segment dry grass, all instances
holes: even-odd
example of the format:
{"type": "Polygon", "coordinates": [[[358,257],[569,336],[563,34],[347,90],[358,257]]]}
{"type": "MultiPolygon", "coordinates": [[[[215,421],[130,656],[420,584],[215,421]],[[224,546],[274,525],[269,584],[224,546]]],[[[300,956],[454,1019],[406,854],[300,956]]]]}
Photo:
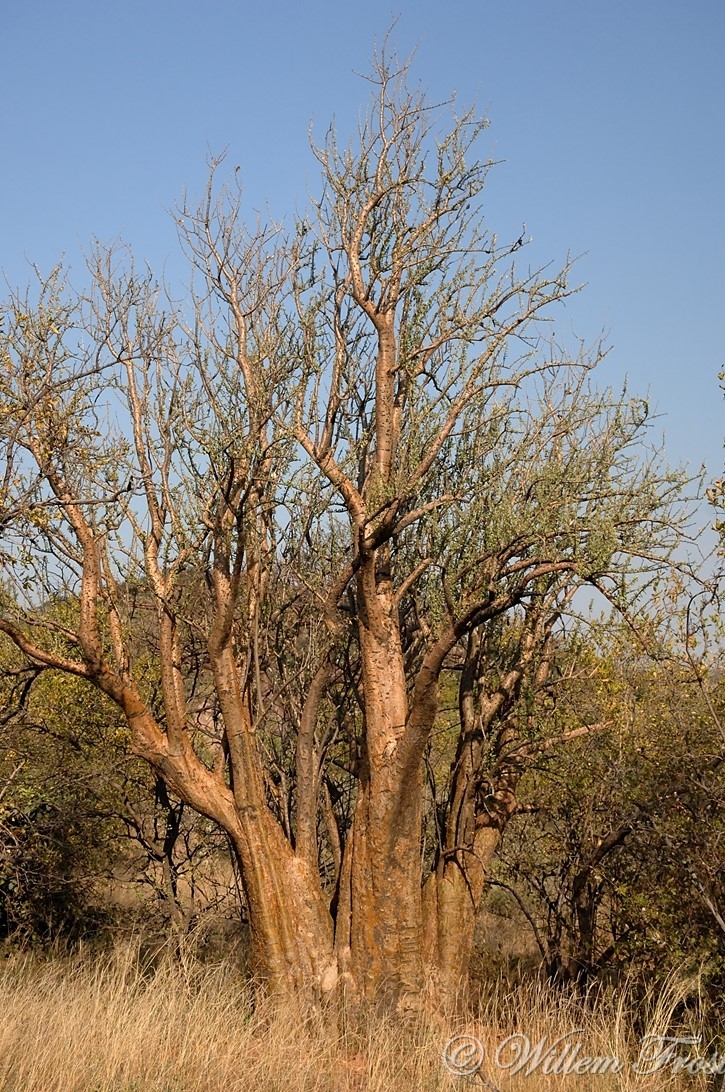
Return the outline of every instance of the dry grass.
{"type": "MultiPolygon", "coordinates": [[[[719,1087],[703,1077],[664,1071],[652,1077],[639,1076],[630,1069],[640,1049],[637,1029],[661,1034],[687,1033],[675,1020],[685,996],[693,997],[693,983],[672,979],[661,993],[631,1011],[625,990],[586,1007],[530,982],[511,993],[495,984],[483,998],[475,1016],[447,1026],[433,1020],[404,1028],[379,1020],[366,1029],[331,1031],[320,1016],[301,1020],[288,1013],[251,1007],[248,989],[239,974],[222,966],[204,967],[190,956],[143,969],[138,946],[130,943],[101,958],[85,955],[48,959],[11,955],[0,972],[0,1089],[15,1092],[213,1092],[237,1090],[308,1092],[461,1089],[472,1086],[446,1072],[440,1056],[448,1037],[456,1031],[477,1035],[488,1051],[483,1071],[501,1090],[599,1092],[670,1089],[674,1092],[719,1087]],[[525,1034],[533,1044],[545,1036],[548,1044],[576,1030],[587,1055],[615,1056],[626,1062],[621,1074],[569,1075],[542,1072],[513,1074],[495,1067],[492,1060],[499,1043],[514,1033],[525,1034]]],[[[479,1077],[473,1078],[473,1087],[486,1087],[479,1077]]]]}

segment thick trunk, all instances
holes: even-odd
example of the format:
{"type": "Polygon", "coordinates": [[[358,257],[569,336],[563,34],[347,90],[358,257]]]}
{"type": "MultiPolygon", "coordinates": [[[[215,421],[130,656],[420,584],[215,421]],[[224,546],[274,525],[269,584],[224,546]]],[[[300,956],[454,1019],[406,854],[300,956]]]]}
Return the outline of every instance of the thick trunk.
{"type": "Polygon", "coordinates": [[[460,850],[442,859],[426,881],[423,894],[424,924],[424,951],[426,971],[435,991],[437,1000],[445,1007],[455,1007],[466,985],[475,939],[477,920],[484,893],[486,875],[500,839],[500,831],[494,826],[483,826],[477,830],[472,848],[460,850]]]}
{"type": "Polygon", "coordinates": [[[250,962],[253,976],[269,993],[313,1001],[335,985],[336,977],[333,956],[332,920],[315,875],[311,874],[307,863],[295,854],[274,820],[268,813],[253,813],[251,808],[241,819],[231,836],[240,867],[250,923],[250,962]]]}
{"type": "Polygon", "coordinates": [[[216,690],[224,720],[230,755],[234,805],[234,822],[226,827],[237,855],[249,913],[252,971],[270,992],[314,998],[329,979],[333,944],[332,923],[328,906],[321,889],[318,875],[308,855],[297,855],[266,805],[262,764],[245,702],[240,692],[236,663],[228,644],[220,649],[213,649],[212,661],[216,690]]]}
{"type": "Polygon", "coordinates": [[[216,820],[229,835],[239,866],[249,916],[250,932],[250,964],[256,982],[270,993],[312,1001],[330,987],[331,967],[334,968],[332,919],[316,873],[302,857],[296,855],[281,828],[264,803],[240,803],[242,796],[240,789],[234,795],[193,757],[166,756],[157,756],[154,765],[176,794],[200,812],[216,820]]]}
{"type": "Polygon", "coordinates": [[[239,734],[233,743],[237,759],[234,792],[200,761],[189,747],[180,753],[172,753],[169,743],[132,687],[110,689],[106,688],[126,712],[136,753],[148,760],[168,787],[180,798],[200,813],[216,821],[228,833],[238,861],[249,914],[252,970],[258,983],[269,992],[310,1001],[334,985],[332,920],[316,874],[302,858],[296,855],[258,790],[261,781],[254,767],[255,753],[248,726],[236,715],[241,707],[231,702],[227,710],[228,726],[239,734]]]}
{"type": "Polygon", "coordinates": [[[419,837],[420,827],[420,784],[408,784],[411,801],[402,801],[396,771],[386,780],[378,774],[374,780],[367,772],[361,780],[352,831],[348,839],[342,882],[348,886],[339,903],[336,939],[340,966],[350,975],[355,996],[362,1001],[378,1000],[402,1010],[419,1008],[423,984],[422,941],[422,917],[419,837]]]}
{"type": "Polygon", "coordinates": [[[386,573],[374,575],[373,564],[363,568],[359,585],[360,637],[365,703],[365,740],[354,821],[347,841],[342,880],[349,888],[341,893],[336,941],[340,964],[351,976],[355,994],[363,1001],[380,1000],[401,1010],[420,1007],[423,985],[421,876],[420,845],[422,817],[422,774],[420,762],[411,761],[404,743],[408,710],[407,688],[397,615],[386,573]]]}

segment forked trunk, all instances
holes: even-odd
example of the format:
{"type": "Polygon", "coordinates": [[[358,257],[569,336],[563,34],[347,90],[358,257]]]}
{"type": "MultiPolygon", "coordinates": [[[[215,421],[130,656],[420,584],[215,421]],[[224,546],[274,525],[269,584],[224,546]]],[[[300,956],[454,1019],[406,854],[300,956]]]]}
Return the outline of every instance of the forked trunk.
{"type": "Polygon", "coordinates": [[[238,859],[249,914],[252,972],[271,993],[314,1001],[329,979],[333,962],[333,929],[328,905],[320,886],[319,876],[307,857],[296,854],[281,827],[267,807],[263,771],[254,730],[239,688],[237,670],[231,647],[211,648],[216,691],[224,720],[230,756],[234,805],[233,819],[226,827],[238,859]]]}

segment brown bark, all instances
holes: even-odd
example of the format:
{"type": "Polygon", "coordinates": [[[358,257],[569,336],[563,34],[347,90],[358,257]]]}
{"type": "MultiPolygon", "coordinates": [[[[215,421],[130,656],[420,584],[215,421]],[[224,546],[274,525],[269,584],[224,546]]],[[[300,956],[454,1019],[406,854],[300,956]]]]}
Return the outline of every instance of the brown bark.
{"type": "Polygon", "coordinates": [[[479,633],[474,631],[469,638],[459,686],[459,709],[461,732],[453,765],[449,807],[442,846],[434,869],[426,880],[424,891],[424,942],[426,970],[435,987],[438,1000],[446,1007],[454,1007],[465,987],[475,940],[476,923],[484,894],[487,874],[503,830],[517,807],[515,791],[522,772],[520,763],[504,759],[497,771],[493,771],[494,781],[481,782],[484,765],[492,760],[490,751],[501,755],[509,741],[510,730],[505,720],[493,743],[487,739],[497,716],[503,714],[517,691],[523,673],[523,662],[506,674],[493,694],[481,693],[486,670],[486,650],[479,633]]]}
{"type": "Polygon", "coordinates": [[[132,694],[124,695],[124,706],[134,737],[134,749],[153,764],[174,793],[201,813],[217,821],[229,835],[239,863],[250,922],[250,961],[255,980],[271,993],[308,1000],[319,997],[323,981],[332,963],[332,922],[316,871],[310,868],[309,862],[296,855],[265,804],[259,759],[249,725],[229,697],[229,673],[223,659],[216,665],[217,691],[223,708],[234,766],[234,792],[201,764],[189,747],[183,754],[171,753],[167,738],[152,722],[146,710],[135,709],[132,694]]]}
{"type": "Polygon", "coordinates": [[[408,718],[407,690],[399,624],[388,573],[386,551],[380,559],[368,558],[361,567],[358,582],[359,627],[365,706],[364,748],[355,814],[346,849],[343,875],[349,874],[349,909],[347,921],[340,919],[335,942],[346,970],[349,966],[356,994],[362,1000],[382,999],[402,1010],[419,1006],[423,983],[422,942],[422,911],[420,887],[420,840],[422,816],[422,774],[420,763],[409,764],[403,744],[408,718]]]}
{"type": "Polygon", "coordinates": [[[320,997],[334,967],[332,947],[332,921],[316,880],[307,863],[295,854],[269,813],[248,807],[239,817],[232,839],[239,863],[249,914],[252,973],[268,992],[309,1001],[320,997]]]}
{"type": "Polygon", "coordinates": [[[446,1007],[455,1005],[466,985],[474,945],[477,920],[485,888],[486,875],[500,840],[500,832],[496,826],[483,826],[477,831],[471,848],[464,847],[440,860],[437,869],[430,874],[423,889],[424,933],[424,959],[437,1001],[446,1007]]]}
{"type": "Polygon", "coordinates": [[[332,922],[316,868],[306,855],[296,854],[266,805],[263,769],[247,707],[239,686],[238,668],[229,642],[224,640],[220,647],[210,641],[210,652],[216,692],[224,721],[229,748],[235,808],[233,822],[226,827],[238,858],[249,912],[252,967],[272,992],[309,996],[318,991],[332,961],[332,922]]]}

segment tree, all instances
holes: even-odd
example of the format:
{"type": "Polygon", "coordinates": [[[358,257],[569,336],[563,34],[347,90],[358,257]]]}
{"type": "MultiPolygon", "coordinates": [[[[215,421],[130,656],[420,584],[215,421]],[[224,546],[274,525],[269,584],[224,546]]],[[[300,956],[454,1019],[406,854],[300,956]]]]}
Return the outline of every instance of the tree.
{"type": "Polygon", "coordinates": [[[374,65],[372,102],[355,141],[343,151],[332,128],[315,152],[322,174],[321,197],[287,237],[274,226],[245,227],[236,185],[216,190],[217,162],[199,207],[184,203],[177,213],[180,238],[194,274],[189,296],[179,304],[123,253],[94,248],[89,292],[73,296],[58,270],[41,283],[37,298],[15,296],[4,308],[2,441],[8,466],[3,489],[6,578],[15,591],[0,628],[31,663],[74,674],[112,698],[127,719],[135,752],[150,763],[173,795],[226,830],[240,864],[255,969],[271,990],[317,997],[344,988],[362,1003],[383,998],[401,1010],[420,1005],[427,970],[443,991],[453,991],[465,974],[487,867],[506,822],[516,809],[516,786],[531,753],[549,744],[529,718],[510,716],[546,678],[556,628],[587,585],[628,611],[679,540],[681,482],[647,449],[648,405],[593,387],[591,373],[603,349],[571,355],[550,334],[554,309],[571,294],[569,262],[559,271],[518,265],[525,235],[503,244],[484,225],[482,195],[491,163],[475,158],[483,122],[430,104],[385,49],[374,65]],[[132,653],[137,588],[151,590],[160,693],[154,693],[132,653]],[[47,597],[65,596],[74,619],[61,626],[43,610],[47,597]],[[457,710],[443,708],[455,690],[457,710]]]}
{"type": "Polygon", "coordinates": [[[511,895],[530,925],[549,976],[557,982],[574,982],[586,990],[601,973],[619,973],[648,983],[689,961],[720,993],[725,935],[723,911],[722,820],[723,788],[722,681],[711,638],[718,636],[705,598],[684,596],[681,591],[664,599],[659,640],[649,640],[650,655],[632,642],[632,634],[610,623],[595,639],[573,641],[559,651],[557,699],[550,716],[560,725],[594,714],[612,725],[608,731],[580,738],[556,755],[550,751],[540,757],[522,795],[522,810],[505,832],[490,883],[511,895]]]}

